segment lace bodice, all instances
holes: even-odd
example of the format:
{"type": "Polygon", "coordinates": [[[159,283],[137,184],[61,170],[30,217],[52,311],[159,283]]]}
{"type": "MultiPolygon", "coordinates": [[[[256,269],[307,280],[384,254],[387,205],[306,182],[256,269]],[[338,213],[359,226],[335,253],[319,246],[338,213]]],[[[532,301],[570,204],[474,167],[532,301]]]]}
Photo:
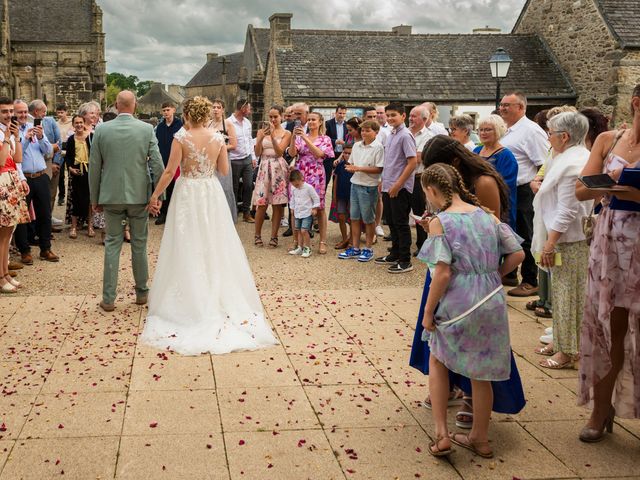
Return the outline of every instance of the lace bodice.
{"type": "Polygon", "coordinates": [[[210,130],[200,130],[195,133],[186,130],[182,128],[173,136],[182,146],[181,176],[188,178],[210,178],[216,176],[216,167],[218,158],[222,148],[225,148],[224,137],[218,132],[210,130]]]}

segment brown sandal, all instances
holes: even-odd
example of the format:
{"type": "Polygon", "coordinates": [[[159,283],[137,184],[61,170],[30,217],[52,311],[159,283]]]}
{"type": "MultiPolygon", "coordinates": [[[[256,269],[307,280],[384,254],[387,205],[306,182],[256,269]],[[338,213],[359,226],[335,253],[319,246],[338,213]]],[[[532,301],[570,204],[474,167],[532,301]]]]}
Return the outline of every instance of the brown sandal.
{"type": "Polygon", "coordinates": [[[254,245],[259,246],[263,246],[264,244],[261,238],[261,236],[257,236],[257,234],[254,238],[254,245]]]}
{"type": "Polygon", "coordinates": [[[76,227],[72,227],[70,228],[69,237],[71,239],[76,239],[77,237],[77,229],[76,227]]]}
{"type": "Polygon", "coordinates": [[[451,433],[449,436],[451,442],[463,448],[467,449],[471,451],[475,454],[481,457],[486,458],[493,458],[494,455],[492,450],[489,447],[489,442],[477,442],[475,443],[470,440],[469,435],[462,433],[451,433]],[[485,446],[489,449],[483,451],[479,450],[478,446],[485,446]]]}
{"type": "Polygon", "coordinates": [[[91,238],[95,237],[95,231],[93,227],[89,225],[88,228],[87,236],[91,238]]]}
{"type": "Polygon", "coordinates": [[[326,242],[322,241],[320,241],[319,244],[319,254],[325,254],[327,253],[326,242]]]}
{"type": "Polygon", "coordinates": [[[545,356],[551,356],[555,354],[555,350],[553,344],[550,344],[534,349],[534,353],[545,356]]]}
{"type": "Polygon", "coordinates": [[[447,437],[439,437],[434,441],[429,444],[428,449],[430,454],[435,457],[443,457],[447,456],[455,450],[450,447],[447,449],[441,450],[438,445],[440,441],[447,437]]]}
{"type": "Polygon", "coordinates": [[[268,245],[273,248],[277,248],[278,246],[278,237],[272,237],[270,240],[268,245]]]}
{"type": "Polygon", "coordinates": [[[334,247],[337,250],[339,250],[347,248],[349,244],[350,240],[351,239],[345,239],[340,242],[336,243],[334,247]]]}

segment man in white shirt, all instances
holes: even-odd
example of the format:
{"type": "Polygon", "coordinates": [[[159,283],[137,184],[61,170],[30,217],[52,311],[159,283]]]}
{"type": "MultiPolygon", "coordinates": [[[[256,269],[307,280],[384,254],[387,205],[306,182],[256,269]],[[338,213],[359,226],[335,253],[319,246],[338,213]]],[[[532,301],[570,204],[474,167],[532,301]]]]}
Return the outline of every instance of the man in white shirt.
{"type": "Polygon", "coordinates": [[[525,252],[525,259],[521,266],[522,283],[507,293],[512,296],[523,297],[534,295],[538,292],[537,266],[530,250],[533,233],[533,221],[534,213],[532,204],[534,195],[529,185],[544,162],[550,147],[547,135],[539,125],[526,117],[527,99],[521,92],[514,92],[504,96],[500,104],[500,114],[506,123],[508,128],[500,143],[514,154],[518,163],[517,190],[517,208],[516,225],[517,232],[524,240],[522,246],[525,252]]]}
{"type": "Polygon", "coordinates": [[[235,149],[229,151],[229,159],[232,167],[233,189],[236,200],[242,198],[242,206],[243,220],[248,223],[256,222],[250,213],[252,192],[253,192],[253,170],[256,165],[253,155],[253,150],[252,125],[248,118],[251,114],[251,104],[245,99],[239,99],[236,105],[236,110],[228,119],[234,124],[237,140],[237,145],[235,149]],[[239,186],[240,178],[242,178],[242,192],[239,191],[239,186]]]}
{"type": "MultiPolygon", "coordinates": [[[[418,161],[414,174],[415,175],[413,191],[411,197],[411,207],[413,214],[419,216],[423,215],[426,205],[426,198],[421,183],[421,175],[424,169],[421,159],[423,149],[428,140],[435,136],[426,126],[426,122],[431,120],[431,116],[429,110],[425,107],[421,105],[413,108],[410,113],[409,118],[409,129],[416,142],[417,157],[418,161]]],[[[425,230],[416,221],[416,245],[417,249],[412,256],[416,257],[427,237],[425,230]]]]}
{"type": "Polygon", "coordinates": [[[385,109],[385,105],[378,105],[374,108],[376,109],[376,114],[377,120],[380,126],[380,132],[384,132],[383,135],[385,138],[392,132],[392,128],[387,122],[387,117],[385,109]]]}
{"type": "Polygon", "coordinates": [[[446,135],[450,135],[446,129],[443,124],[437,121],[439,113],[436,104],[432,102],[425,102],[421,105],[428,109],[430,114],[430,118],[426,125],[427,129],[432,132],[434,136],[439,134],[446,135]]]}

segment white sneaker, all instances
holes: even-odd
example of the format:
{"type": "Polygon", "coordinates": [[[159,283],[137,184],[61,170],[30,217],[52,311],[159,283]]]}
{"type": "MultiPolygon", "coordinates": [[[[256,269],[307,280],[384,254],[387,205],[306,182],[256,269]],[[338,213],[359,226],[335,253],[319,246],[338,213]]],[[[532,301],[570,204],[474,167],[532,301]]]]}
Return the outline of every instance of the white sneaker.
{"type": "Polygon", "coordinates": [[[298,246],[296,248],[289,251],[288,254],[293,255],[298,255],[302,254],[303,250],[302,247],[298,246]]]}
{"type": "Polygon", "coordinates": [[[553,329],[553,327],[547,327],[544,332],[546,336],[547,335],[552,335],[553,329]]]}
{"type": "Polygon", "coordinates": [[[377,225],[375,228],[375,234],[380,237],[384,237],[385,235],[385,233],[381,225],[377,225]]]}
{"type": "Polygon", "coordinates": [[[52,216],[51,221],[52,225],[57,226],[61,226],[65,223],[63,221],[57,218],[53,217],[52,216]]]}
{"type": "Polygon", "coordinates": [[[539,338],[540,342],[544,344],[549,344],[553,342],[553,335],[544,335],[539,338]]]}
{"type": "Polygon", "coordinates": [[[283,227],[289,227],[289,225],[288,218],[284,217],[281,219],[280,226],[283,227]]]}
{"type": "Polygon", "coordinates": [[[303,258],[307,258],[311,256],[311,249],[308,247],[303,247],[301,257],[303,258]]]}

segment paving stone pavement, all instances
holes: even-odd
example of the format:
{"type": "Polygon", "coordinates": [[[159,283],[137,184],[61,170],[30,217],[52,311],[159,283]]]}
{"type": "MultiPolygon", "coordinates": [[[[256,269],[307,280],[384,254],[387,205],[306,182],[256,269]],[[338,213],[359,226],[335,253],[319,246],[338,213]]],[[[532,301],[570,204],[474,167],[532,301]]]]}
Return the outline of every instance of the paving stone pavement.
{"type": "MultiPolygon", "coordinates": [[[[518,415],[494,415],[490,433],[496,458],[485,461],[460,448],[446,460],[436,460],[426,452],[434,429],[429,411],[419,404],[428,393],[427,378],[407,365],[425,270],[421,265],[408,275],[389,275],[373,264],[361,265],[315,254],[309,261],[288,258],[284,250],[255,249],[251,243],[252,226],[238,225],[257,278],[265,310],[281,342],[278,347],[252,352],[184,357],[137,343],[146,309],[133,304],[127,247],[123,254],[123,282],[115,313],[105,313],[97,308],[102,254],[96,242],[82,237],[76,243],[60,235],[53,247],[63,255],[60,265],[37,262],[19,275],[25,286],[20,296],[0,296],[0,480],[61,478],[70,479],[442,479],[640,478],[640,421],[617,421],[613,434],[597,445],[582,444],[576,437],[589,412],[575,405],[576,370],[547,371],[537,366],[537,356],[531,353],[548,321],[541,322],[524,308],[525,300],[509,300],[512,343],[528,399],[527,407],[518,415]]],[[[150,247],[152,264],[162,229],[153,226],[150,247]]],[[[378,244],[377,253],[383,252],[386,244],[378,244]]]]}

